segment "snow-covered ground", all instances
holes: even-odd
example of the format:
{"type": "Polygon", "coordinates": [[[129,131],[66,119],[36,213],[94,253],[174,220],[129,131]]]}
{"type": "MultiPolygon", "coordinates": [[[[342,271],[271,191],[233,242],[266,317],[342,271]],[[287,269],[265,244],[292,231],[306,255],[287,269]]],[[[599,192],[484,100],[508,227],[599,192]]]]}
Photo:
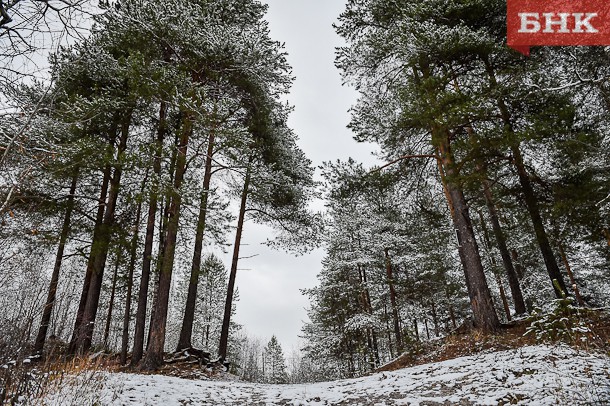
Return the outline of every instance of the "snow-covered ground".
{"type": "MultiPolygon", "coordinates": [[[[496,405],[511,404],[534,405],[598,405],[610,404],[610,358],[576,351],[567,347],[530,346],[516,350],[488,353],[376,374],[362,378],[323,383],[291,385],[267,385],[225,381],[195,381],[156,375],[108,374],[98,395],[100,405],[162,405],[166,406],[197,405],[354,405],[496,405]]],[[[68,404],[69,395],[65,393],[46,398],[45,404],[68,404]]]]}

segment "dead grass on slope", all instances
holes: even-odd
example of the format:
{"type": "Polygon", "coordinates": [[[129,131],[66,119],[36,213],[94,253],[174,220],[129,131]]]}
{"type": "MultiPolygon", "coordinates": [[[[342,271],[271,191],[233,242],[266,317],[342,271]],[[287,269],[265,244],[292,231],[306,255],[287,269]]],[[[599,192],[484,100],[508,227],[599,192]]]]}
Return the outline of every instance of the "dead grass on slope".
{"type": "Polygon", "coordinates": [[[552,340],[542,339],[532,328],[533,322],[537,320],[534,316],[503,325],[497,334],[486,334],[477,329],[461,327],[451,334],[443,338],[431,341],[415,343],[404,353],[396,359],[377,369],[376,372],[391,371],[434,362],[439,362],[464,356],[474,355],[482,352],[507,350],[535,344],[563,342],[575,348],[586,351],[599,352],[610,356],[610,314],[607,309],[586,309],[578,315],[566,316],[560,313],[554,320],[560,324],[560,329],[565,328],[568,334],[560,339],[552,340]]]}

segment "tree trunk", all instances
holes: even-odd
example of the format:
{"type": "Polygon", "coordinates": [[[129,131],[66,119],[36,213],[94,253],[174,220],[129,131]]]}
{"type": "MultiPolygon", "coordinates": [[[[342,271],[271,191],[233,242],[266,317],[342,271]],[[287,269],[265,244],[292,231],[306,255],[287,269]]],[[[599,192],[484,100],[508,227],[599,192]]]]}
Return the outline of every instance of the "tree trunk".
{"type": "MultiPolygon", "coordinates": [[[[159,220],[159,237],[157,253],[157,261],[153,274],[152,272],[153,280],[152,303],[151,309],[149,327],[146,342],[146,349],[148,349],[153,328],[152,321],[155,317],[154,313],[157,306],[160,278],[160,274],[163,264],[165,248],[165,243],[169,221],[169,214],[171,199],[169,196],[165,198],[165,203],[162,202],[163,208],[160,213],[159,220]]],[[[170,171],[173,180],[173,171],[170,171]]]]}
{"type": "Polygon", "coordinates": [[[545,263],[548,274],[552,282],[556,280],[559,287],[552,283],[556,297],[561,298],[564,294],[568,294],[564,279],[560,271],[549,241],[541,216],[537,201],[518,146],[511,146],[515,167],[516,167],[526,205],[532,221],[537,241],[545,263]]]}
{"type": "MultiPolygon", "coordinates": [[[[161,211],[159,219],[159,236],[157,256],[158,259],[155,268],[153,276],[154,276],[153,293],[149,327],[146,347],[148,351],[153,325],[152,321],[156,315],[154,313],[157,306],[158,295],[160,279],[160,273],[163,266],[163,262],[165,255],[165,243],[169,223],[171,196],[165,196],[164,201],[162,201],[163,210],[161,211]]],[[[180,137],[177,132],[174,143],[175,147],[170,161],[169,174],[169,178],[174,182],[175,178],[176,167],[179,147],[180,137]]]]}
{"type": "Polygon", "coordinates": [[[384,316],[386,327],[385,329],[387,334],[388,347],[390,354],[390,358],[393,359],[394,357],[393,347],[392,334],[389,321],[389,316],[387,308],[387,300],[383,299],[384,309],[384,316]]]}
{"type": "Polygon", "coordinates": [[[108,309],[104,331],[103,338],[104,348],[108,351],[108,342],[113,312],[117,281],[118,277],[118,270],[120,265],[121,255],[117,254],[116,262],[112,280],[111,293],[109,301],[108,309]]]}
{"type": "MultiPolygon", "coordinates": [[[[496,332],[500,324],[493,303],[485,275],[468,208],[462,187],[457,179],[459,172],[450,147],[451,137],[450,131],[433,120],[430,125],[431,141],[437,152],[439,157],[437,161],[439,172],[457,236],[458,244],[458,251],[463,268],[475,326],[487,332],[496,332]]],[[[424,79],[428,79],[430,75],[430,69],[428,64],[424,59],[420,67],[424,79]]],[[[435,102],[436,94],[428,93],[431,103],[435,102]]],[[[417,72],[414,71],[416,81],[419,81],[417,72]]]]}
{"type": "Polygon", "coordinates": [[[82,289],[72,335],[68,351],[73,355],[76,351],[76,346],[79,336],[82,332],[81,329],[84,312],[89,290],[95,259],[95,252],[94,248],[99,240],[106,204],[108,193],[108,188],[111,175],[111,166],[106,166],[103,173],[103,178],[101,186],[100,195],[98,202],[98,206],[92,239],[92,245],[89,256],[82,289]]]}
{"type": "Polygon", "coordinates": [[[452,325],[452,327],[454,330],[458,328],[457,323],[455,315],[455,312],[452,305],[450,305],[449,308],[449,312],[452,325]]]}
{"type": "Polygon", "coordinates": [[[177,351],[192,347],[192,333],[200,271],[204,235],[206,223],[206,219],[208,200],[210,192],[210,184],[212,173],[212,158],[214,150],[215,137],[213,129],[209,135],[201,197],[198,219],[197,223],[193,257],[187,297],[181,331],[177,347],[177,351]]]}
{"type": "Polygon", "coordinates": [[[504,309],[507,319],[507,321],[511,321],[512,319],[509,305],[501,278],[499,274],[496,274],[496,281],[498,285],[499,289],[500,296],[503,304],[504,309]]]}
{"type": "Polygon", "coordinates": [[[253,157],[252,155],[249,160],[243,188],[241,198],[240,208],[236,232],[232,261],[227,290],[227,294],[224,311],[219,347],[219,358],[225,361],[227,354],[229,333],[230,321],[231,316],[237,269],[239,257],[239,253],[244,223],[251,173],[251,168],[253,157]]]}
{"type": "Polygon", "coordinates": [[[75,344],[75,349],[79,352],[84,353],[90,349],[92,342],[95,321],[99,305],[99,301],[103,280],[104,271],[112,234],[112,230],[115,220],[115,213],[118,200],[122,171],[122,166],[121,161],[127,145],[127,141],[131,119],[131,112],[127,112],[121,124],[121,137],[116,157],[117,161],[113,175],[110,181],[110,188],[107,206],[104,215],[104,219],[100,228],[100,233],[95,252],[95,256],[90,284],[88,291],[87,298],[82,320],[81,328],[75,344]]]}
{"type": "Polygon", "coordinates": [[[559,248],[560,254],[568,275],[573,289],[575,294],[576,299],[579,306],[585,306],[585,303],[581,296],[580,291],[576,282],[563,245],[560,241],[559,244],[559,248]]]}
{"type": "Polygon", "coordinates": [[[517,249],[512,249],[511,252],[511,257],[517,274],[519,279],[523,279],[524,275],[524,269],[520,262],[519,261],[518,254],[516,250],[517,249]]]}
{"type": "MultiPolygon", "coordinates": [[[[125,303],[125,309],[123,321],[122,337],[122,341],[120,359],[120,365],[125,365],[127,360],[127,354],[129,343],[129,330],[131,315],[131,308],[133,285],[133,281],[137,251],[139,232],[141,217],[142,202],[139,201],[136,211],[136,216],[133,235],[130,244],[130,261],[128,269],[127,288],[125,303]]],[[[142,186],[144,187],[147,182],[148,175],[146,176],[142,186]]]]}
{"type": "Polygon", "coordinates": [[[156,370],[163,362],[163,357],[167,317],[170,291],[180,214],[180,209],[182,201],[181,189],[186,169],[186,156],[189,139],[193,130],[193,113],[184,113],[183,125],[176,163],[176,170],[169,211],[169,219],[167,233],[165,240],[162,266],[159,278],[159,286],[157,296],[157,302],[153,310],[154,316],[151,322],[151,333],[146,354],[141,364],[141,368],[147,370],[156,370]]]}
{"type": "Polygon", "coordinates": [[[475,326],[487,332],[496,332],[500,324],[494,307],[482,264],[467,204],[461,188],[455,179],[457,173],[453,156],[449,146],[449,134],[444,134],[438,143],[438,148],[442,162],[441,180],[443,181],[452,208],[453,220],[457,235],[459,255],[464,269],[466,284],[468,290],[475,326]]]}
{"type": "Polygon", "coordinates": [[[396,343],[397,356],[398,355],[402,354],[403,349],[402,346],[402,337],[396,297],[396,290],[395,292],[393,273],[391,260],[389,256],[389,249],[386,248],[384,252],[385,256],[385,261],[386,275],[388,280],[390,299],[392,309],[392,313],[394,332],[396,343]]]}
{"type": "Polygon", "coordinates": [[[417,323],[417,318],[413,318],[413,326],[415,334],[416,341],[420,342],[419,330],[418,321],[417,323]]]}
{"type": "MultiPolygon", "coordinates": [[[[366,270],[365,268],[362,268],[362,279],[364,284],[365,290],[364,288],[365,300],[366,304],[368,313],[372,315],[373,314],[373,310],[371,301],[370,292],[368,288],[368,282],[366,270]]],[[[376,365],[380,365],[380,358],[379,354],[377,333],[375,329],[371,328],[371,332],[373,341],[373,347],[376,365]]]]}
{"type": "Polygon", "coordinates": [[[155,156],[153,162],[153,176],[154,182],[149,202],[143,257],[142,269],[138,297],[138,302],[135,321],[134,341],[131,362],[132,367],[136,365],[142,358],[144,345],[144,336],[146,321],[148,295],[154,238],[155,224],[158,202],[159,187],[163,146],[163,141],[165,136],[167,123],[166,119],[167,113],[167,106],[165,102],[161,102],[159,114],[159,125],[157,131],[157,136],[155,142],[155,156]]]}
{"type": "Polygon", "coordinates": [[[48,293],[40,325],[36,339],[34,349],[35,353],[42,355],[51,318],[52,313],[56,298],[57,289],[61,267],[65,246],[70,230],[71,220],[71,216],[74,206],[74,200],[78,177],[78,168],[76,168],[72,180],[69,193],[66,210],[64,217],[60,239],[55,259],[54,269],[52,274],[48,293]]]}
{"type": "Polygon", "coordinates": [[[425,328],[427,339],[429,341],[431,337],[430,338],[430,334],[428,324],[428,320],[425,316],[424,318],[424,322],[425,328]]]}
{"type": "Polygon", "coordinates": [[[435,333],[435,337],[438,337],[440,334],[440,330],[438,316],[435,303],[433,300],[431,303],[431,309],[433,320],[435,333]]]}
{"type": "Polygon", "coordinates": [[[495,204],[491,192],[489,183],[486,179],[483,184],[485,198],[492,225],[493,230],[497,245],[501,255],[503,266],[506,272],[515,308],[515,313],[519,315],[527,313],[517,273],[515,270],[507,245],[505,236],[500,224],[495,204]]]}
{"type": "MultiPolygon", "coordinates": [[[[568,293],[563,277],[560,271],[548,238],[540,212],[537,200],[519,148],[519,144],[512,142],[510,147],[513,157],[513,162],[515,166],[523,194],[526,206],[534,227],[537,242],[544,260],[555,294],[559,298],[568,293]],[[560,288],[553,282],[555,279],[560,288]]],[[[510,113],[502,97],[499,95],[497,101],[501,116],[506,129],[510,134],[514,134],[514,130],[510,113]]],[[[482,59],[485,65],[490,81],[492,88],[497,88],[497,82],[493,68],[488,58],[485,55],[482,59]]]]}

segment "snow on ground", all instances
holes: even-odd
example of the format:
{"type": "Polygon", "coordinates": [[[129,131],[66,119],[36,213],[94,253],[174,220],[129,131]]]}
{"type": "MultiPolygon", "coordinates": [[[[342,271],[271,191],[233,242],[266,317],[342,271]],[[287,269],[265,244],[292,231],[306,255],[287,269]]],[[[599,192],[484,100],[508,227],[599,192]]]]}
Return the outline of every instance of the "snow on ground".
{"type": "MultiPolygon", "coordinates": [[[[542,405],[577,405],[610,404],[610,358],[576,351],[568,347],[531,346],[515,350],[481,354],[437,363],[428,364],[391,372],[384,372],[361,378],[313,384],[285,385],[268,385],[226,381],[194,381],[158,375],[108,374],[102,391],[99,405],[158,405],[171,406],[194,405],[320,405],[448,405],[496,405],[501,404],[542,405]]],[[[47,398],[46,404],[65,404],[66,397],[47,398]]]]}

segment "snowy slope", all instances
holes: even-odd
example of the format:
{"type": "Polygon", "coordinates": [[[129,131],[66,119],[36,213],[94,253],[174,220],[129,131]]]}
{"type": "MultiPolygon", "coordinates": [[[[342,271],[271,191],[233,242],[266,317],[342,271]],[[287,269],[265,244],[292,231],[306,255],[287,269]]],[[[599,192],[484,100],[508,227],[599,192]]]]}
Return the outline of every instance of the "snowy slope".
{"type": "MultiPolygon", "coordinates": [[[[108,374],[99,403],[106,405],[361,405],[407,405],[466,404],[487,405],[510,404],[545,405],[610,404],[610,358],[581,353],[567,347],[532,346],[520,349],[466,357],[353,379],[326,383],[291,385],[267,385],[236,382],[194,381],[156,375],[108,374]]],[[[67,398],[59,394],[47,400],[46,404],[65,404],[67,398]]]]}

